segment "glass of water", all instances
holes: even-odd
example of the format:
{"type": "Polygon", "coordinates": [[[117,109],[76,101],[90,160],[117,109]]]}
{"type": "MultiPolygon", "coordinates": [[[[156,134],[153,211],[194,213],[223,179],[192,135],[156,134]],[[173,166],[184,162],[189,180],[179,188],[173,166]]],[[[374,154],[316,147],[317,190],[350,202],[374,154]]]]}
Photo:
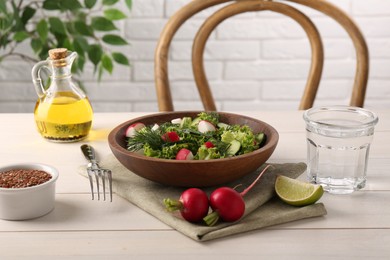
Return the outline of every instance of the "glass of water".
{"type": "Polygon", "coordinates": [[[313,108],[305,111],[303,117],[306,123],[307,145],[307,158],[308,166],[307,173],[311,182],[322,185],[324,189],[330,193],[339,194],[347,194],[364,187],[366,182],[366,172],[370,146],[373,138],[374,128],[378,121],[378,117],[374,113],[362,108],[343,106],[333,106],[331,107],[325,107],[313,108]]]}

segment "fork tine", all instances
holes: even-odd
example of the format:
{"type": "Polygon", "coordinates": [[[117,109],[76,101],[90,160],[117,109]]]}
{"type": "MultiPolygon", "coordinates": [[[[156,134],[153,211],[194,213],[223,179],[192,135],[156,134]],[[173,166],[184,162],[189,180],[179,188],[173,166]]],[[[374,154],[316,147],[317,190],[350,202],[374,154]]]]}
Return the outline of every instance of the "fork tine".
{"type": "Polygon", "coordinates": [[[110,202],[112,202],[112,174],[111,170],[107,170],[107,174],[109,187],[110,197],[110,202]]]}
{"type": "Polygon", "coordinates": [[[100,187],[99,180],[99,171],[93,171],[95,176],[97,189],[98,200],[100,200],[100,194],[99,185],[100,187]]]}
{"type": "Polygon", "coordinates": [[[90,182],[90,186],[91,190],[92,200],[94,200],[94,196],[93,181],[93,177],[92,179],[93,172],[92,172],[89,170],[87,170],[88,176],[90,182]]]}
{"type": "Polygon", "coordinates": [[[103,169],[99,171],[100,176],[101,175],[103,190],[103,196],[105,202],[106,199],[106,194],[105,187],[106,171],[107,170],[103,169]]]}

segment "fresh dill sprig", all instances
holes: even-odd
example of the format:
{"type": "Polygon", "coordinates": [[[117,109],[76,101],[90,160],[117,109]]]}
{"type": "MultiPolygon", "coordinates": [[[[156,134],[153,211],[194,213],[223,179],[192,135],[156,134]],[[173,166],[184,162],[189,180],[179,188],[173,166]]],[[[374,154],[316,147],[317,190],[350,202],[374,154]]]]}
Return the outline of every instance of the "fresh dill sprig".
{"type": "Polygon", "coordinates": [[[163,144],[163,140],[162,140],[160,131],[157,131],[153,130],[149,127],[146,127],[140,131],[136,132],[135,136],[133,137],[128,139],[128,142],[127,149],[132,152],[137,151],[142,149],[146,143],[150,145],[151,148],[156,149],[160,149],[163,144]]]}

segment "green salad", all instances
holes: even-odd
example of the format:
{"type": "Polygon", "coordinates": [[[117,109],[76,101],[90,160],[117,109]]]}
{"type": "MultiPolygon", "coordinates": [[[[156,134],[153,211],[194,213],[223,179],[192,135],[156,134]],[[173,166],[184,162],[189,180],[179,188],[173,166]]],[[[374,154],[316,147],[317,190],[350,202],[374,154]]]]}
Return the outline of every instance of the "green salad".
{"type": "Polygon", "coordinates": [[[218,113],[212,112],[201,112],[194,118],[188,117],[178,118],[166,123],[146,126],[142,123],[136,123],[129,126],[126,132],[127,142],[127,150],[134,152],[140,152],[146,156],[166,159],[189,160],[204,160],[224,158],[248,153],[260,148],[265,142],[266,137],[264,133],[254,133],[250,127],[246,125],[230,125],[220,122],[218,113]]]}

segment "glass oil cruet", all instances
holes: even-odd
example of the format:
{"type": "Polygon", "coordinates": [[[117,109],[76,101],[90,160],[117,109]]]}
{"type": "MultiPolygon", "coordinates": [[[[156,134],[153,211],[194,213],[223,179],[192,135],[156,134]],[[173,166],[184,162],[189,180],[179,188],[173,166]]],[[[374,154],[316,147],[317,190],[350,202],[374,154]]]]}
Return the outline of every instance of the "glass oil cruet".
{"type": "Polygon", "coordinates": [[[76,85],[72,79],[71,68],[73,62],[77,56],[77,52],[71,52],[64,48],[58,48],[49,50],[49,59],[39,62],[32,68],[32,77],[35,88],[38,95],[38,99],[35,107],[34,114],[36,125],[39,132],[45,139],[55,142],[73,142],[81,140],[87,136],[91,128],[93,115],[93,111],[90,103],[87,97],[81,89],[76,85]],[[50,85],[46,90],[43,85],[41,77],[41,69],[47,69],[50,73],[50,85]]]}

